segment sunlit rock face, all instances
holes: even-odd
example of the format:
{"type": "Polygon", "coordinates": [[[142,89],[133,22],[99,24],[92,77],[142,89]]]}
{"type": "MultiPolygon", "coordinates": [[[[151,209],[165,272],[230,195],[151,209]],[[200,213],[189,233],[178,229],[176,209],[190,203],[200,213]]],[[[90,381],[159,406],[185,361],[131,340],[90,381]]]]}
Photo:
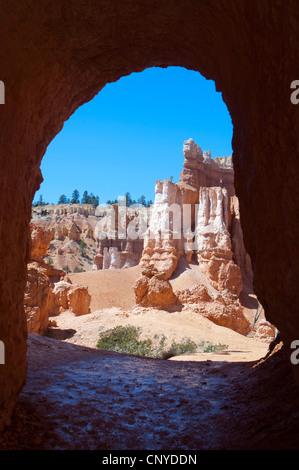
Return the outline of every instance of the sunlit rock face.
{"type": "Polygon", "coordinates": [[[252,277],[250,261],[245,249],[243,242],[238,203],[233,184],[234,175],[231,157],[223,157],[213,160],[209,151],[202,152],[201,148],[190,138],[183,144],[184,162],[184,168],[181,174],[179,184],[166,180],[156,182],[154,203],[151,212],[149,225],[144,242],[144,247],[140,264],[144,266],[152,263],[158,271],[163,273],[164,279],[169,279],[175,271],[179,259],[183,256],[189,262],[196,259],[210,279],[223,288],[228,287],[239,296],[242,289],[242,269],[250,281],[252,277]],[[230,282],[231,275],[235,282],[230,282]]]}
{"type": "Polygon", "coordinates": [[[239,295],[242,290],[242,277],[240,267],[233,261],[232,242],[232,236],[228,229],[228,222],[229,202],[226,188],[216,187],[207,188],[202,186],[199,191],[199,195],[198,214],[196,230],[196,251],[198,264],[202,267],[203,271],[218,290],[228,289],[234,294],[239,295]]]}
{"type": "Polygon", "coordinates": [[[30,224],[31,234],[31,260],[27,266],[27,280],[24,298],[24,306],[27,323],[27,329],[29,333],[33,333],[41,335],[45,335],[48,329],[50,317],[59,314],[62,309],[69,309],[77,315],[86,314],[90,312],[90,305],[91,299],[87,287],[77,284],[73,284],[64,271],[56,268],[46,263],[43,258],[46,254],[54,232],[52,229],[45,229],[32,223],[30,224]]]}
{"type": "Polygon", "coordinates": [[[201,187],[221,186],[227,189],[229,198],[235,193],[234,184],[234,174],[232,160],[232,156],[224,157],[212,158],[210,150],[203,151],[191,138],[184,142],[183,148],[184,158],[183,169],[180,176],[180,181],[198,189],[201,187]]]}
{"type": "MultiPolygon", "coordinates": [[[[174,305],[195,304],[198,312],[218,324],[232,329],[246,335],[252,331],[252,326],[244,314],[239,298],[245,282],[252,286],[252,273],[250,259],[244,247],[237,199],[233,184],[233,169],[231,157],[222,157],[212,160],[210,151],[204,151],[191,139],[184,142],[183,150],[184,156],[184,167],[178,184],[167,180],[156,182],[154,203],[151,212],[149,226],[145,236],[143,253],[140,263],[143,268],[148,268],[150,273],[155,270],[159,279],[166,281],[179,274],[178,262],[183,258],[185,269],[190,263],[200,268],[198,285],[192,289],[188,289],[172,293],[171,285],[167,286],[168,297],[165,294],[166,286],[156,283],[156,292],[161,288],[160,297],[167,299],[168,309],[171,299],[174,305]]],[[[144,273],[135,285],[136,302],[142,305],[156,307],[157,303],[149,296],[150,282],[144,273]]]]}
{"type": "Polygon", "coordinates": [[[143,248],[143,232],[138,234],[138,227],[143,224],[139,219],[144,216],[147,221],[149,209],[142,207],[139,212],[134,208],[114,204],[108,207],[99,207],[96,213],[98,221],[95,227],[94,234],[96,242],[96,252],[93,261],[93,270],[108,269],[121,269],[135,266],[139,264],[143,248]]]}
{"type": "Polygon", "coordinates": [[[32,212],[31,223],[36,227],[35,230],[43,230],[50,235],[50,243],[47,250],[44,254],[46,261],[50,261],[54,268],[66,270],[66,272],[74,272],[75,269],[81,267],[85,270],[92,270],[92,260],[95,253],[96,243],[94,236],[94,232],[97,221],[95,214],[95,208],[88,204],[59,204],[57,205],[46,205],[39,207],[33,207],[32,212]],[[80,246],[83,242],[84,250],[80,253],[80,246]]]}
{"type": "Polygon", "coordinates": [[[169,281],[163,278],[163,273],[159,272],[156,268],[150,266],[142,271],[142,276],[138,278],[134,286],[135,295],[137,304],[144,307],[152,307],[157,309],[170,310],[174,309],[178,303],[178,300],[169,281]]]}
{"type": "Polygon", "coordinates": [[[155,199],[151,211],[148,229],[145,234],[144,241],[144,247],[141,260],[140,262],[141,266],[147,266],[149,263],[154,265],[157,270],[164,273],[162,277],[167,280],[176,269],[178,260],[184,252],[184,245],[185,239],[182,233],[182,226],[183,218],[182,209],[183,205],[189,205],[194,214],[194,205],[197,199],[197,193],[192,187],[188,187],[184,184],[176,184],[167,180],[156,182],[155,191],[155,199]]]}

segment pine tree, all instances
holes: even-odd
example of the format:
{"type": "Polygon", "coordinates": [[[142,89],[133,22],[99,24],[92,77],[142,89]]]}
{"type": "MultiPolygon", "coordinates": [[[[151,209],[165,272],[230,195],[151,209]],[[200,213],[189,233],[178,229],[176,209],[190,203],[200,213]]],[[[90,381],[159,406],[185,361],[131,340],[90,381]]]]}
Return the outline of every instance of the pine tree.
{"type": "Polygon", "coordinates": [[[146,206],[146,199],[144,195],[143,195],[138,199],[137,203],[142,205],[146,206]]]}
{"type": "Polygon", "coordinates": [[[93,207],[96,208],[99,204],[99,196],[95,196],[92,202],[93,207]]]}
{"type": "Polygon", "coordinates": [[[75,203],[76,204],[80,203],[79,194],[79,192],[76,188],[73,192],[72,196],[71,203],[75,203]]]}
{"type": "Polygon", "coordinates": [[[67,199],[66,195],[62,194],[64,195],[61,195],[58,201],[58,204],[65,204],[67,203],[67,199]]]}
{"type": "Polygon", "coordinates": [[[83,196],[81,202],[83,204],[88,204],[89,202],[89,197],[88,192],[86,189],[83,194],[83,196]]]}
{"type": "Polygon", "coordinates": [[[126,206],[128,206],[132,205],[133,202],[131,196],[129,192],[128,191],[125,195],[126,199],[126,206]]]}

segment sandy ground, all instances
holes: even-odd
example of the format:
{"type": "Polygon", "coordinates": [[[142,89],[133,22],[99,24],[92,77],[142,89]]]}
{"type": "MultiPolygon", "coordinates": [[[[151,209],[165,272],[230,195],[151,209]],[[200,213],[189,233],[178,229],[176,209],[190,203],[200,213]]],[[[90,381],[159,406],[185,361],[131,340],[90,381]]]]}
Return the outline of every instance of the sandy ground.
{"type": "MultiPolygon", "coordinates": [[[[116,308],[99,310],[84,316],[75,316],[72,312],[67,311],[52,319],[57,323],[57,327],[51,328],[50,333],[52,337],[75,344],[95,348],[101,332],[119,325],[133,325],[141,329],[141,339],[157,337],[157,342],[164,334],[167,340],[164,345],[169,345],[173,339],[179,342],[186,337],[197,343],[203,341],[217,345],[221,344],[228,346],[220,353],[198,353],[189,355],[188,360],[196,361],[207,360],[217,360],[233,362],[258,360],[265,355],[268,349],[267,343],[248,338],[229,329],[216,325],[207,319],[188,309],[178,312],[170,313],[159,310],[137,308],[127,311],[116,308]]],[[[188,356],[172,358],[172,360],[186,360],[188,356]]]]}
{"type": "MultiPolygon", "coordinates": [[[[187,358],[200,361],[205,359],[231,361],[251,361],[259,359],[265,355],[269,344],[246,337],[226,328],[218,326],[192,310],[192,307],[185,307],[182,311],[170,313],[162,310],[141,308],[135,305],[135,297],[133,287],[135,281],[141,274],[141,268],[137,266],[132,268],[119,270],[105,270],[80,273],[70,275],[72,282],[87,285],[91,296],[91,314],[82,316],[76,316],[68,311],[52,318],[57,324],[57,328],[52,328],[50,332],[52,337],[83,346],[96,347],[100,332],[119,325],[133,325],[141,328],[141,338],[161,338],[164,334],[167,339],[166,344],[170,344],[172,339],[178,341],[188,338],[198,343],[203,341],[218,345],[220,343],[228,347],[220,353],[193,354],[187,358]]],[[[210,292],[215,291],[196,265],[187,266],[181,263],[171,281],[174,291],[193,287],[200,281],[206,285],[210,292]]],[[[255,309],[246,308],[248,317],[252,316],[255,309]]],[[[171,360],[179,360],[182,358],[176,357],[171,360]]],[[[255,307],[254,300],[251,306],[255,307]]],[[[182,359],[186,360],[186,355],[182,359]]]]}
{"type": "Polygon", "coordinates": [[[73,283],[77,283],[87,285],[91,296],[91,311],[93,311],[105,308],[117,307],[123,309],[127,309],[132,308],[135,304],[135,297],[133,287],[135,281],[141,274],[141,268],[138,266],[132,268],[115,270],[108,270],[92,271],[74,274],[68,274],[73,283]]]}

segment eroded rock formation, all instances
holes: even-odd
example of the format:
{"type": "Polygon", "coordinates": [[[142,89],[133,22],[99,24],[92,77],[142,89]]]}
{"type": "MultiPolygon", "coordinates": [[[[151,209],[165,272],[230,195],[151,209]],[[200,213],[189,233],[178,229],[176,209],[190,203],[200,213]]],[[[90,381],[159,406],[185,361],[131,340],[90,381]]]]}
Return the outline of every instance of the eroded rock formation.
{"type": "Polygon", "coordinates": [[[177,298],[169,281],[164,278],[165,273],[157,270],[153,265],[149,265],[142,270],[142,275],[136,282],[134,287],[136,300],[136,303],[144,307],[154,307],[158,309],[173,310],[176,306],[178,307],[179,303],[177,298]]]}
{"type": "Polygon", "coordinates": [[[27,319],[27,326],[28,332],[43,335],[47,332],[50,317],[56,315],[63,309],[68,309],[72,311],[76,314],[85,314],[90,312],[89,306],[91,299],[87,287],[72,283],[63,270],[59,270],[48,264],[44,260],[52,238],[53,232],[50,230],[45,230],[30,223],[32,243],[31,261],[28,265],[28,274],[24,300],[25,311],[27,319]]]}
{"type": "Polygon", "coordinates": [[[108,269],[119,269],[131,267],[138,265],[140,260],[143,248],[143,239],[136,235],[136,231],[142,222],[139,217],[148,218],[149,209],[144,207],[137,212],[133,207],[127,207],[120,204],[113,204],[110,206],[102,207],[98,207],[97,212],[99,219],[95,229],[96,249],[96,253],[93,260],[93,270],[108,269]]]}
{"type": "Polygon", "coordinates": [[[60,204],[58,205],[48,205],[33,208],[31,221],[35,226],[45,230],[51,237],[47,252],[45,254],[46,258],[55,268],[64,270],[70,272],[82,270],[92,270],[92,262],[96,248],[96,242],[94,236],[95,229],[98,219],[95,215],[95,208],[88,204],[60,204]]]}
{"type": "MultiPolygon", "coordinates": [[[[159,278],[165,281],[175,275],[180,259],[184,258],[186,263],[197,264],[206,282],[214,291],[211,296],[206,286],[200,284],[190,291],[174,293],[173,298],[174,304],[178,299],[183,303],[198,303],[198,311],[217,323],[247,335],[253,328],[244,314],[239,298],[245,282],[252,288],[252,272],[250,258],[246,252],[243,241],[238,202],[233,185],[234,173],[231,157],[222,157],[212,160],[210,152],[202,152],[201,148],[191,139],[184,142],[183,151],[185,158],[179,184],[166,180],[156,182],[156,193],[148,229],[146,233],[144,247],[140,263],[144,267],[152,266],[159,274],[159,278]]],[[[140,293],[145,291],[146,277],[144,276],[136,284],[136,302],[151,304],[149,295],[142,297],[140,293]]],[[[154,301],[151,306],[156,306],[154,301]]]]}
{"type": "Polygon", "coordinates": [[[54,284],[53,293],[55,298],[56,306],[59,307],[59,312],[61,309],[68,309],[77,315],[82,315],[90,313],[90,307],[91,297],[86,286],[81,285],[77,284],[72,284],[72,281],[66,276],[61,280],[54,284]]]}
{"type": "MultiPolygon", "coordinates": [[[[104,269],[120,269],[138,265],[143,249],[143,239],[136,238],[134,226],[139,225],[139,216],[133,208],[125,208],[125,214],[122,207],[118,208],[118,204],[102,206],[95,208],[88,204],[58,204],[34,208],[31,221],[38,228],[44,229],[50,238],[50,243],[46,255],[55,268],[62,269],[68,272],[74,272],[104,269]]],[[[147,217],[148,209],[144,207],[145,217],[147,217]]]]}

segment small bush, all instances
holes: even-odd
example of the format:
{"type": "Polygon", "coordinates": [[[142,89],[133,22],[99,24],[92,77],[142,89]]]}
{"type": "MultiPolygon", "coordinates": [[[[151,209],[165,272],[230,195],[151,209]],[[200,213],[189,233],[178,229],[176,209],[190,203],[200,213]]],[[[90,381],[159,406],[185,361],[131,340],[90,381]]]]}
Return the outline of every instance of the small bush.
{"type": "Polygon", "coordinates": [[[87,246],[87,244],[82,240],[81,240],[79,248],[79,253],[82,257],[86,257],[86,253],[85,250],[87,246]]]}
{"type": "Polygon", "coordinates": [[[82,268],[80,268],[77,266],[75,267],[73,272],[75,273],[79,273],[84,272],[84,269],[82,268]]]}
{"type": "Polygon", "coordinates": [[[202,342],[201,344],[202,346],[202,350],[200,351],[205,353],[214,352],[218,352],[227,349],[227,345],[226,345],[219,343],[217,345],[215,344],[202,342]]]}
{"type": "Polygon", "coordinates": [[[140,356],[150,356],[152,344],[151,340],[149,339],[141,341],[139,339],[140,329],[133,326],[119,326],[108,330],[101,333],[97,344],[97,348],[112,351],[129,354],[134,354],[140,356]]]}
{"type": "Polygon", "coordinates": [[[165,359],[175,356],[184,354],[193,353],[197,352],[197,347],[196,343],[188,338],[185,338],[179,343],[173,340],[169,349],[168,350],[163,352],[163,356],[161,356],[165,359]]]}
{"type": "Polygon", "coordinates": [[[165,346],[166,338],[164,334],[159,340],[158,334],[154,336],[155,343],[151,339],[139,340],[140,328],[130,325],[128,326],[120,326],[101,332],[96,346],[100,349],[105,350],[128,354],[132,354],[140,356],[165,359],[179,355],[200,352],[215,352],[227,348],[227,346],[219,343],[218,345],[202,341],[198,344],[188,338],[183,339],[181,342],[172,341],[171,345],[167,349],[165,346]]]}

